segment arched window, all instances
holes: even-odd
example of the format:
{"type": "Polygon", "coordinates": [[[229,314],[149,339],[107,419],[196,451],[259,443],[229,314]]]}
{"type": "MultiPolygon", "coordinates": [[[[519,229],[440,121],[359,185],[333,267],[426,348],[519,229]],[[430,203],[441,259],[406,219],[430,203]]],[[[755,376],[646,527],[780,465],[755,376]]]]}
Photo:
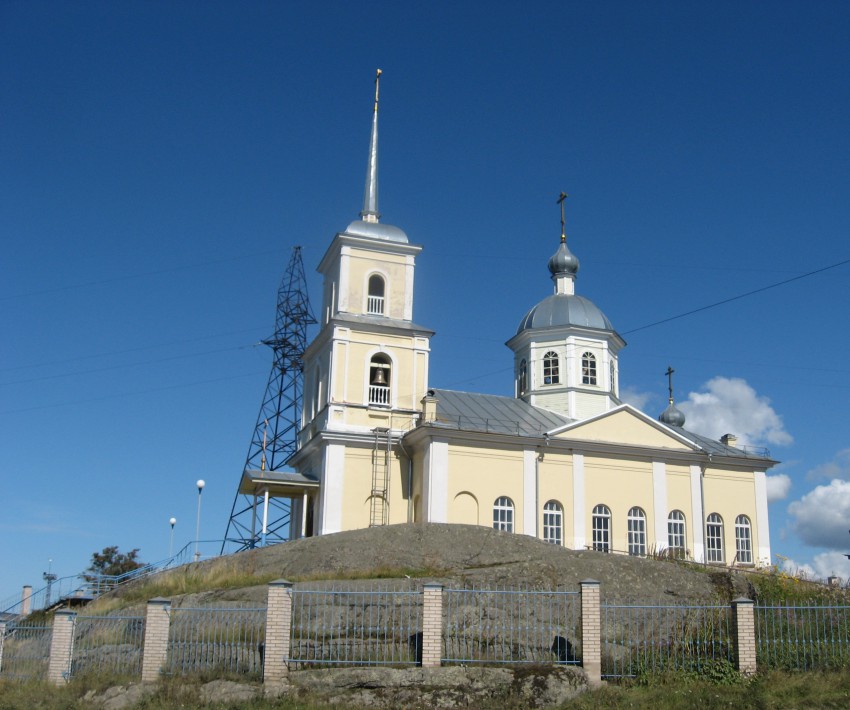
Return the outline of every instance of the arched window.
{"type": "Polygon", "coordinates": [[[592,515],[592,548],[597,551],[610,552],[611,515],[610,509],[606,505],[599,504],[593,508],[592,515]]]}
{"type": "Polygon", "coordinates": [[[736,549],[736,556],[737,562],[744,564],[753,564],[752,543],[752,536],[750,519],[745,515],[738,515],[735,521],[736,549]]]}
{"type": "Polygon", "coordinates": [[[520,395],[524,394],[527,390],[527,363],[525,359],[522,359],[519,364],[518,379],[518,390],[520,395]]]}
{"type": "Polygon", "coordinates": [[[676,558],[684,558],[686,555],[685,515],[679,510],[670,511],[668,518],[668,551],[670,555],[676,558]]]}
{"type": "Polygon", "coordinates": [[[367,312],[369,314],[383,315],[384,308],[385,283],[382,276],[375,274],[369,277],[368,285],[367,312]]]}
{"type": "Polygon", "coordinates": [[[559,359],[557,353],[550,351],[543,356],[543,381],[545,385],[558,384],[560,380],[559,375],[559,359]]]}
{"type": "Polygon", "coordinates": [[[382,354],[377,354],[370,360],[368,400],[369,405],[387,406],[391,406],[391,366],[389,358],[382,354]]]}
{"type": "Polygon", "coordinates": [[[720,563],[724,562],[723,535],[723,521],[720,515],[716,513],[713,513],[708,516],[706,523],[706,543],[707,561],[710,562],[720,563]]]}
{"type": "Polygon", "coordinates": [[[582,356],[582,384],[589,385],[597,385],[597,375],[596,358],[594,354],[590,352],[585,352],[582,356]]]}
{"type": "Polygon", "coordinates": [[[636,556],[646,556],[646,516],[644,511],[638,507],[633,507],[628,512],[628,554],[636,556]]]}
{"type": "Polygon", "coordinates": [[[609,386],[611,393],[615,396],[617,396],[616,384],[615,371],[615,367],[613,359],[609,362],[609,386]]]}
{"type": "Polygon", "coordinates": [[[551,500],[544,505],[543,514],[543,541],[551,543],[561,545],[563,538],[563,513],[561,505],[557,501],[551,500]]]}
{"type": "Polygon", "coordinates": [[[513,532],[513,525],[514,505],[510,498],[503,496],[496,499],[493,508],[493,529],[502,530],[508,532],[513,532]]]}

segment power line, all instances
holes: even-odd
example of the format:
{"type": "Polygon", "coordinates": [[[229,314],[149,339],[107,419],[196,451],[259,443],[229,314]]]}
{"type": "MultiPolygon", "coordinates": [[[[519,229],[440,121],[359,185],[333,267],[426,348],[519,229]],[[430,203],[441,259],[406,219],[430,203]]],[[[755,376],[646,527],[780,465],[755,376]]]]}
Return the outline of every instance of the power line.
{"type": "Polygon", "coordinates": [[[698,308],[623,332],[622,335],[626,335],[679,319],[760,293],[769,290],[830,270],[850,263],[850,258],[840,262],[805,273],[788,279],[741,294],[698,308]]]}

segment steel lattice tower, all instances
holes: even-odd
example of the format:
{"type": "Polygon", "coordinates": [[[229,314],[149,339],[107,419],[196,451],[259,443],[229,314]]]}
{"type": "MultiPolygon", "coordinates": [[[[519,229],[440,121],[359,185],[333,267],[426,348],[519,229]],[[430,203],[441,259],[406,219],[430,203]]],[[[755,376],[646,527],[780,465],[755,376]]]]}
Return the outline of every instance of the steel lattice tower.
{"type": "MultiPolygon", "coordinates": [[[[289,457],[296,451],[301,412],[303,377],[303,357],[307,342],[307,327],[317,322],[310,307],[300,246],[295,246],[278,292],[274,337],[261,342],[273,348],[274,360],[249,448],[243,472],[252,471],[282,471],[289,457]]],[[[241,483],[240,479],[222,547],[222,554],[228,545],[237,551],[255,547],[261,539],[257,529],[257,497],[240,492],[241,483]]],[[[265,541],[279,542],[285,540],[290,521],[291,499],[271,497],[269,501],[269,513],[265,541]]]]}

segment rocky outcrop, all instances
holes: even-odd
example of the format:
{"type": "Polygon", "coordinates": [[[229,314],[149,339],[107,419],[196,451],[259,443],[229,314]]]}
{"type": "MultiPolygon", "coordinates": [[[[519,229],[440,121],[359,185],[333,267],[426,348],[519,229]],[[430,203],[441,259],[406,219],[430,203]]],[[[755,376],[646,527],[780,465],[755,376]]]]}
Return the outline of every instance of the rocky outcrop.
{"type": "Polygon", "coordinates": [[[343,703],[366,707],[383,708],[454,708],[474,706],[477,702],[497,698],[512,699],[530,707],[544,708],[558,705],[589,689],[586,677],[581,668],[557,666],[550,667],[538,666],[505,668],[452,666],[439,668],[417,668],[401,669],[368,667],[312,670],[292,672],[289,678],[289,693],[333,703],[343,703]]]}

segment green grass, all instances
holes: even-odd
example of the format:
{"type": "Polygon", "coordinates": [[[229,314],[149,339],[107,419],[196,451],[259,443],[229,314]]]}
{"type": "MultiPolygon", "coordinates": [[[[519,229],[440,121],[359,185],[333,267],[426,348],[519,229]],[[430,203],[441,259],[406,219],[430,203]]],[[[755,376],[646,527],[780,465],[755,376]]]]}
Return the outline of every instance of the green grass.
{"type": "MultiPolygon", "coordinates": [[[[560,710],[605,710],[619,708],[645,708],[649,710],[704,710],[708,708],[734,708],[738,710],[809,708],[850,708],[850,673],[796,673],[772,672],[733,683],[714,683],[675,673],[645,678],[640,682],[614,684],[591,692],[560,706],[560,710]]],[[[57,688],[41,682],[18,683],[0,682],[0,710],[87,710],[92,704],[84,696],[90,690],[101,692],[121,679],[109,677],[77,679],[65,687],[57,688]]],[[[195,678],[172,678],[159,683],[155,693],[135,706],[139,710],[164,710],[174,708],[226,707],[230,710],[327,710],[332,707],[341,710],[354,709],[351,705],[328,705],[305,698],[260,698],[250,701],[220,705],[202,705],[199,699],[200,680],[195,678]]],[[[530,707],[525,700],[515,697],[500,697],[471,707],[480,710],[525,710],[530,707]]]]}

